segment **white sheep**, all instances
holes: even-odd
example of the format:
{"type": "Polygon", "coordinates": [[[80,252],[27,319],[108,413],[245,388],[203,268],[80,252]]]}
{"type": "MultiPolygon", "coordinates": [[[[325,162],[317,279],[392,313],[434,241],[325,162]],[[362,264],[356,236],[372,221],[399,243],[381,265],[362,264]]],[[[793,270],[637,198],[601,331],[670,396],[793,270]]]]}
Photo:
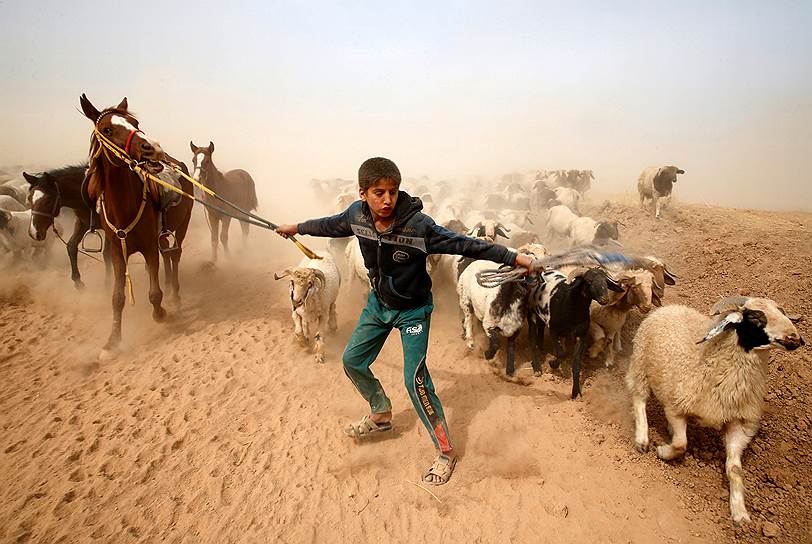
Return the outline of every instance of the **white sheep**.
{"type": "Polygon", "coordinates": [[[356,283],[360,283],[362,286],[364,297],[368,294],[372,287],[370,281],[367,268],[364,262],[360,247],[359,241],[357,237],[353,237],[346,246],[345,253],[347,268],[347,283],[350,287],[356,283]]]}
{"type": "Polygon", "coordinates": [[[609,244],[620,245],[618,241],[618,221],[597,221],[588,217],[579,217],[571,221],[568,234],[571,247],[588,246],[594,245],[599,246],[609,244]]]}
{"type": "Polygon", "coordinates": [[[296,268],[287,268],[280,274],[273,274],[276,281],[285,277],[290,277],[290,299],[292,307],[292,316],[297,340],[315,351],[315,362],[324,363],[324,344],[322,333],[325,323],[331,332],[337,330],[336,301],[341,281],[338,269],[331,255],[325,252],[319,252],[321,259],[304,258],[296,268]]]}
{"type": "Polygon", "coordinates": [[[557,240],[564,240],[569,241],[570,225],[579,217],[566,206],[562,205],[558,205],[550,208],[547,213],[545,222],[546,228],[546,237],[545,242],[550,243],[557,240]]]}
{"type": "Polygon", "coordinates": [[[683,305],[670,305],[655,310],[641,324],[636,335],[626,382],[631,393],[636,427],[635,442],[638,451],[645,452],[649,445],[646,401],[651,390],[661,402],[672,433],[671,443],[657,446],[657,455],[664,460],[671,460],[685,453],[687,446],[687,418],[694,415],[702,425],[725,429],[726,472],[729,483],[731,517],[736,524],[750,520],[745,506],[741,459],[742,453],[759,428],[766,388],[768,355],[769,348],[778,346],[792,351],[805,344],[794,325],[774,301],[762,298],[732,297],[720,301],[711,309],[711,318],[683,305]]]}
{"type": "Polygon", "coordinates": [[[0,210],[3,210],[13,212],[25,211],[27,208],[22,203],[12,196],[3,194],[4,195],[0,195],[0,210]]]}
{"type": "Polygon", "coordinates": [[[16,259],[23,257],[29,257],[40,260],[45,258],[53,241],[53,237],[48,237],[44,240],[38,242],[32,235],[31,210],[19,211],[12,211],[0,210],[0,255],[6,254],[16,259]]]}
{"type": "Polygon", "coordinates": [[[575,189],[568,187],[557,187],[553,189],[556,196],[556,200],[577,214],[579,210],[579,203],[581,199],[581,194],[575,189]]]}

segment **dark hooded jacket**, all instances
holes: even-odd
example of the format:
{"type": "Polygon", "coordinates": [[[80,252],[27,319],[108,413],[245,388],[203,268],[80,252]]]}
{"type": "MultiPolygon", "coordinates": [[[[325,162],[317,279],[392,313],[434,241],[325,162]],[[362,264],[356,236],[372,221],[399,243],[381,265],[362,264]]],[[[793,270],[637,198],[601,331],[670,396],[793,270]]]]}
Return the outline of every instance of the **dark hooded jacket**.
{"type": "Polygon", "coordinates": [[[453,254],[511,265],[515,265],[516,253],[506,247],[456,233],[436,224],[432,218],[422,212],[422,201],[400,190],[394,212],[395,220],[390,228],[381,234],[376,231],[371,213],[366,203],[362,201],[353,202],[345,211],[333,216],[304,222],[298,225],[298,234],[328,237],[346,237],[354,235],[359,239],[360,248],[372,287],[384,304],[395,309],[410,309],[426,304],[430,297],[432,282],[426,270],[426,259],[429,254],[453,254]]]}

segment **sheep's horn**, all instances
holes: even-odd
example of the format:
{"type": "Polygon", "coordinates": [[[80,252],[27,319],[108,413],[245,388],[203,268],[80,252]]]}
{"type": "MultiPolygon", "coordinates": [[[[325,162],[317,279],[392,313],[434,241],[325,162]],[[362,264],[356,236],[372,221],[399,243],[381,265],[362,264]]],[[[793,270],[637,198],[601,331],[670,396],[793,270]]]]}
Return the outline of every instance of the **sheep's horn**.
{"type": "Polygon", "coordinates": [[[711,308],[710,315],[714,316],[733,311],[739,311],[749,299],[749,297],[743,296],[731,296],[717,301],[711,308]]]}
{"type": "Polygon", "coordinates": [[[740,323],[743,319],[743,315],[738,311],[732,311],[711,327],[703,339],[702,339],[696,343],[700,344],[715,337],[726,329],[730,325],[734,323],[740,323]]]}
{"type": "Polygon", "coordinates": [[[275,273],[274,274],[274,278],[275,280],[279,280],[290,275],[291,272],[289,268],[286,269],[279,274],[275,273]]]}
{"type": "Polygon", "coordinates": [[[326,278],[324,274],[321,270],[315,269],[311,269],[313,270],[316,277],[321,283],[322,287],[326,284],[326,278]]]}

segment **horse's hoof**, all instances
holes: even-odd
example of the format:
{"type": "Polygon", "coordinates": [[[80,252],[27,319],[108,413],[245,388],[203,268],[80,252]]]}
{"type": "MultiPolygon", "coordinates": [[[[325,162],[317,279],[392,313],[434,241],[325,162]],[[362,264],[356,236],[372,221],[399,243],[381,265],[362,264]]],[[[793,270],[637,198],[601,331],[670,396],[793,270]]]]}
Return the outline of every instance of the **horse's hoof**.
{"type": "Polygon", "coordinates": [[[534,377],[541,377],[542,375],[542,371],[538,370],[535,370],[534,373],[534,377]]]}
{"type": "Polygon", "coordinates": [[[115,358],[118,352],[117,348],[103,348],[100,353],[98,358],[100,362],[104,362],[109,361],[115,358]]]}
{"type": "Polygon", "coordinates": [[[80,291],[84,290],[85,286],[84,282],[83,282],[80,280],[74,280],[74,286],[76,290],[80,291]]]}
{"type": "Polygon", "coordinates": [[[560,361],[557,359],[553,359],[555,360],[551,360],[549,364],[552,369],[556,369],[559,368],[560,364],[560,361]]]}
{"type": "Polygon", "coordinates": [[[167,315],[167,314],[166,310],[161,307],[157,308],[153,311],[153,319],[157,322],[161,322],[165,320],[167,315]]]}

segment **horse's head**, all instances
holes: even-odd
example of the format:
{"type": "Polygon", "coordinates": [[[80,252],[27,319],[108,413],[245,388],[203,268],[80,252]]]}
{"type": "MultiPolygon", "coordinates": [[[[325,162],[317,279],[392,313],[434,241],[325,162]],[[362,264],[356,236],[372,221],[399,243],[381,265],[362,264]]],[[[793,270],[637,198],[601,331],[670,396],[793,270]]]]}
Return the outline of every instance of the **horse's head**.
{"type": "MultiPolygon", "coordinates": [[[[126,96],[117,106],[99,111],[83,93],[80,98],[80,102],[83,112],[94,124],[96,129],[101,135],[123,151],[129,157],[142,164],[144,168],[152,173],[159,173],[163,168],[160,162],[165,159],[163,150],[157,142],[148,138],[139,128],[139,122],[128,110],[128,105],[126,96]]],[[[94,132],[94,141],[98,138],[94,132]]]]}
{"type": "Polygon", "coordinates": [[[23,172],[23,176],[29,184],[28,200],[31,210],[31,223],[29,227],[29,236],[38,241],[44,240],[48,229],[53,225],[55,217],[59,215],[62,203],[58,185],[53,176],[46,172],[38,176],[23,172]]]}
{"type": "Polygon", "coordinates": [[[193,141],[190,141],[190,147],[193,154],[193,178],[198,181],[205,182],[201,178],[208,168],[212,161],[212,155],[214,151],[214,145],[211,141],[207,147],[199,147],[194,144],[193,141]]]}

